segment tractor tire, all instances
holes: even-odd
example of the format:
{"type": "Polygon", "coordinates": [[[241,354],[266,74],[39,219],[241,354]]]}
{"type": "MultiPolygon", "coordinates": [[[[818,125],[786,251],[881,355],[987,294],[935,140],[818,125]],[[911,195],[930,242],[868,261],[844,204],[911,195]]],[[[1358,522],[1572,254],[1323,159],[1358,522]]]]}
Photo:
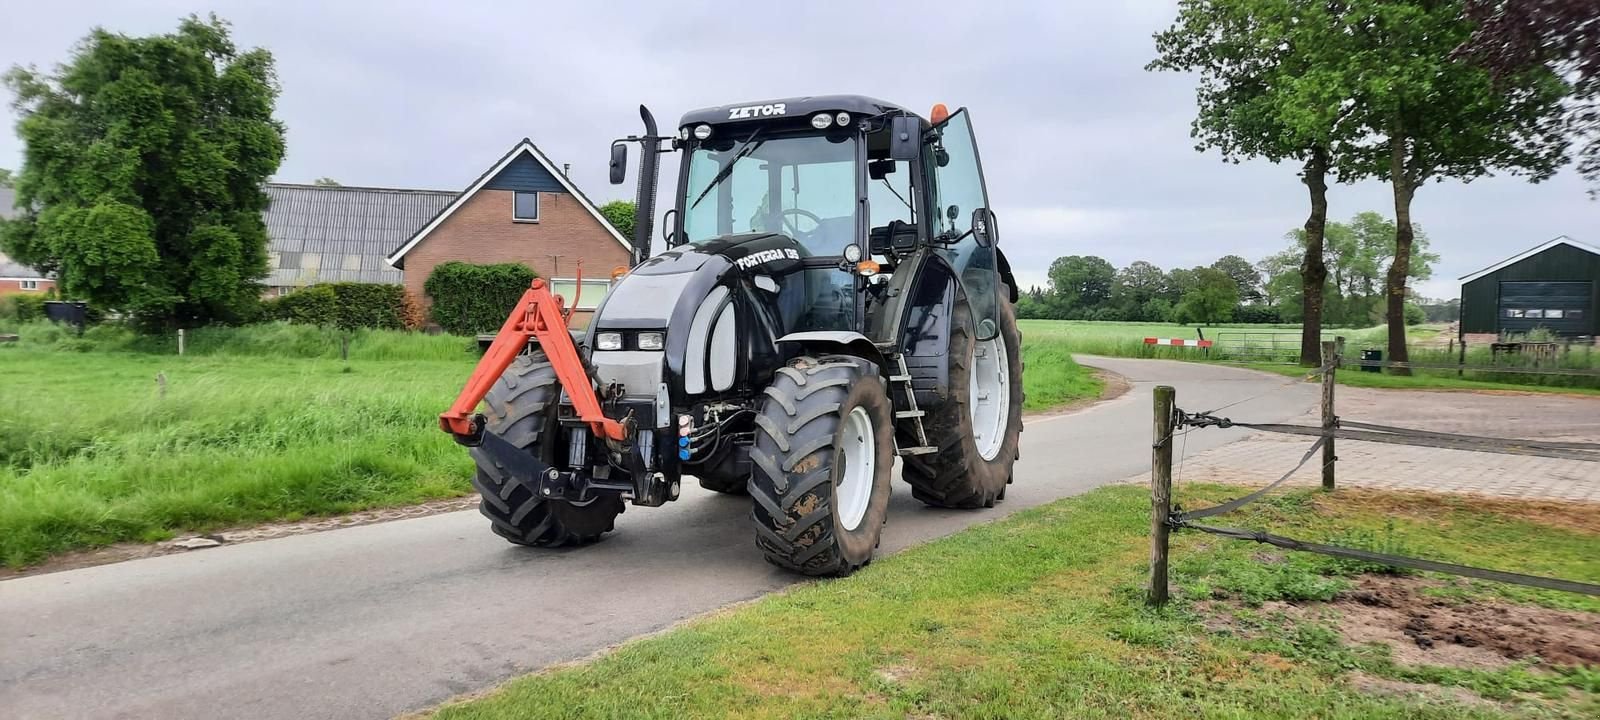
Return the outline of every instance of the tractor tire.
{"type": "Polygon", "coordinates": [[[843,577],[871,561],[887,516],[893,460],[893,410],[876,364],[853,356],[798,357],[776,374],[757,417],[749,485],[757,545],[772,564],[807,575],[843,577]]]}
{"type": "MultiPolygon", "coordinates": [[[[614,519],[625,507],[616,495],[601,495],[580,506],[563,501],[544,501],[476,448],[470,452],[477,466],[472,483],[481,495],[480,511],[491,521],[492,531],[514,544],[551,547],[590,544],[614,528],[614,519]]],[[[552,415],[547,411],[559,396],[560,388],[554,370],[542,352],[536,350],[516,359],[485,397],[486,428],[547,462],[554,460],[554,451],[544,441],[552,415]]]]}
{"type": "Polygon", "coordinates": [[[929,505],[947,508],[990,508],[1003,499],[1018,455],[1024,399],[1020,335],[1005,284],[996,282],[998,334],[995,344],[975,342],[975,326],[969,303],[961,297],[952,313],[948,396],[924,417],[929,444],[939,448],[939,452],[905,457],[901,475],[912,487],[914,497],[929,505]],[[998,439],[977,437],[983,433],[975,427],[973,383],[984,377],[1002,377],[1004,384],[988,384],[991,393],[1004,395],[1009,406],[997,410],[996,424],[1004,424],[998,439]],[[1004,359],[994,357],[996,350],[1003,350],[1004,359]]]}

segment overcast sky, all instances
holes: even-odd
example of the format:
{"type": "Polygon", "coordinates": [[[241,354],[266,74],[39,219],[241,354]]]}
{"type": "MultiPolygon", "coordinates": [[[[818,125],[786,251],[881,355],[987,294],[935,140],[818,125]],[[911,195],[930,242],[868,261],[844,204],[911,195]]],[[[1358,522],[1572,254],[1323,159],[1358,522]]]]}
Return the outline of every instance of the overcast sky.
{"type": "MultiPolygon", "coordinates": [[[[804,94],[854,93],[875,96],[925,112],[936,101],[971,109],[1004,246],[1024,284],[1044,283],[1044,270],[1055,256],[1092,253],[1120,267],[1142,258],[1165,268],[1204,265],[1229,252],[1254,261],[1285,247],[1283,233],[1303,223],[1308,203],[1292,167],[1261,162],[1233,165],[1194,151],[1188,134],[1193,105],[1191,77],[1143,71],[1153,52],[1150,35],[1171,21],[1174,2],[1048,3],[1033,8],[992,1],[958,11],[936,2],[715,3],[684,0],[622,8],[608,2],[163,2],[54,2],[10,6],[0,30],[0,65],[54,66],[93,25],[134,35],[166,32],[186,13],[213,11],[233,23],[237,43],[271,50],[283,85],[277,115],[288,127],[288,155],[275,179],[302,183],[326,175],[348,185],[461,190],[521,137],[531,137],[556,163],[571,163],[573,179],[596,201],[631,197],[632,186],[607,185],[605,163],[610,139],[638,131],[637,104],[647,104],[668,129],[686,109],[804,94]]],[[[1539,186],[1508,177],[1429,185],[1419,192],[1413,210],[1442,258],[1423,295],[1456,297],[1456,278],[1561,234],[1600,243],[1600,204],[1589,200],[1582,180],[1569,171],[1539,186]]],[[[1374,182],[1330,190],[1331,215],[1338,220],[1369,209],[1393,216],[1388,187],[1374,182]]],[[[20,142],[11,131],[0,133],[0,168],[20,165],[20,142]]],[[[4,125],[16,123],[7,102],[4,125]]]]}

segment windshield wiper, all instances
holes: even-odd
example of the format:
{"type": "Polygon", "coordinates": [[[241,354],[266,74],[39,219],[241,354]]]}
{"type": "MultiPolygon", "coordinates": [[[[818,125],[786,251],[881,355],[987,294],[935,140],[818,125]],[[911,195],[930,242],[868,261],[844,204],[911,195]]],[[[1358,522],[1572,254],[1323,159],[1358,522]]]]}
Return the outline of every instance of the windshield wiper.
{"type": "Polygon", "coordinates": [[[717,175],[713,177],[703,191],[699,194],[689,208],[694,209],[707,196],[711,190],[728,177],[736,163],[759,147],[764,141],[751,146],[751,141],[757,137],[765,126],[758,126],[743,142],[734,156],[717,175]]]}

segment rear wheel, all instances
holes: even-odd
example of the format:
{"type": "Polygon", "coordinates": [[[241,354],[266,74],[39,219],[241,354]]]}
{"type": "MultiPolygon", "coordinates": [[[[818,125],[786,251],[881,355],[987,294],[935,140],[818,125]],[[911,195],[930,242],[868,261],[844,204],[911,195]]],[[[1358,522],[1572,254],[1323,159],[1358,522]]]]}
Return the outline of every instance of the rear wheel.
{"type": "Polygon", "coordinates": [[[851,356],[800,357],[779,372],[765,392],[767,396],[758,415],[749,486],[758,545],[770,563],[808,575],[847,575],[871,561],[887,516],[893,458],[892,409],[876,364],[851,356]]]}
{"type": "Polygon", "coordinates": [[[1023,401],[1020,336],[1005,284],[995,283],[998,331],[990,340],[978,341],[968,301],[960,298],[952,314],[948,397],[928,414],[925,425],[930,443],[939,448],[937,453],[906,457],[902,473],[916,498],[932,506],[956,508],[990,507],[1003,498],[1018,454],[1023,401]]]}
{"type": "MultiPolygon", "coordinates": [[[[471,452],[477,467],[473,482],[481,497],[480,512],[490,519],[494,532],[513,543],[532,546],[580,545],[593,542],[614,527],[614,518],[625,509],[619,496],[601,494],[582,505],[542,500],[476,447],[471,452]]],[[[559,395],[559,384],[553,369],[541,351],[533,351],[514,362],[485,396],[486,429],[547,462],[554,460],[553,448],[546,441],[551,416],[548,411],[559,395]]]]}

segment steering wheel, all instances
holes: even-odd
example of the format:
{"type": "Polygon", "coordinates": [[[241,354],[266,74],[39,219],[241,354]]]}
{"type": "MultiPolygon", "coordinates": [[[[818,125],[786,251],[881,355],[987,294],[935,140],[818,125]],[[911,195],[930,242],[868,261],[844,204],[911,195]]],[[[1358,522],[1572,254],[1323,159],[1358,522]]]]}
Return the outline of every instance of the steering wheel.
{"type": "MultiPolygon", "coordinates": [[[[794,208],[780,210],[781,222],[790,230],[792,235],[797,239],[801,233],[799,229],[797,221],[791,221],[788,216],[791,215],[798,215],[811,220],[819,228],[821,224],[821,218],[813,213],[804,209],[794,208]]],[[[814,227],[813,232],[817,229],[814,227]]]]}

